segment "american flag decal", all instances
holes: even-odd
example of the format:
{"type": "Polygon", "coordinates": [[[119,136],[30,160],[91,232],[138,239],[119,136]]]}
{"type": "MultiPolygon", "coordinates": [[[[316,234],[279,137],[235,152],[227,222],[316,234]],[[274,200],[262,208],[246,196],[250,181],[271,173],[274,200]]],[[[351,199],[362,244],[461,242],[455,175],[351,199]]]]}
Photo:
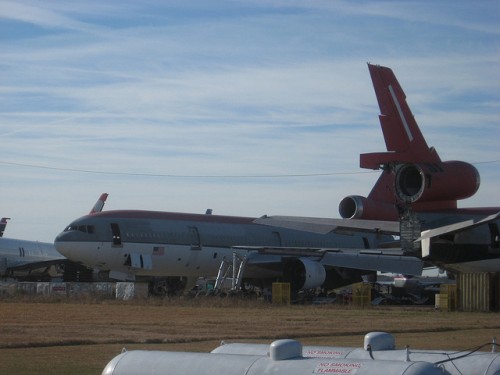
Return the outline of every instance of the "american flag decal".
{"type": "Polygon", "coordinates": [[[164,255],[164,249],[166,248],[162,247],[158,246],[159,247],[155,246],[153,249],[153,255],[161,256],[164,255]]]}

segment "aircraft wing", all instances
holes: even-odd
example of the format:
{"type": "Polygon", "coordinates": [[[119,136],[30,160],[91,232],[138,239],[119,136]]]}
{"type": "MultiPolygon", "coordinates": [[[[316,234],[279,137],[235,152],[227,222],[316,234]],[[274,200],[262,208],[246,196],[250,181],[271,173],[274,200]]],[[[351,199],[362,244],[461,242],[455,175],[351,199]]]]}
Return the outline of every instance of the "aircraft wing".
{"type": "Polygon", "coordinates": [[[270,262],[277,262],[276,256],[285,257],[298,257],[309,258],[316,260],[324,266],[329,267],[339,267],[364,270],[397,273],[401,273],[409,275],[421,275],[423,268],[423,263],[421,259],[414,257],[404,255],[401,249],[386,250],[382,251],[377,250],[355,249],[309,248],[291,247],[239,246],[232,247],[238,249],[253,250],[257,252],[260,256],[250,258],[248,264],[259,265],[261,262],[268,263],[267,256],[270,262]]]}
{"type": "Polygon", "coordinates": [[[399,235],[400,231],[400,225],[398,221],[367,220],[322,218],[287,216],[268,216],[266,215],[254,220],[254,223],[259,224],[317,233],[324,234],[331,232],[365,232],[387,234],[399,235]]]}
{"type": "Polygon", "coordinates": [[[23,262],[13,263],[6,268],[13,271],[25,271],[45,268],[56,265],[62,265],[70,262],[64,258],[60,259],[54,259],[42,261],[23,262]]]}
{"type": "Polygon", "coordinates": [[[322,264],[330,266],[350,268],[393,273],[399,272],[410,275],[422,275],[423,263],[419,258],[402,255],[388,255],[383,253],[357,252],[349,252],[341,251],[339,252],[327,252],[321,262],[322,264]]]}
{"type": "Polygon", "coordinates": [[[421,236],[415,241],[422,241],[422,256],[424,258],[430,254],[430,241],[432,238],[440,236],[446,234],[451,234],[456,233],[470,229],[499,219],[500,217],[500,212],[495,213],[479,220],[472,219],[461,222],[443,226],[421,232],[421,236]]]}
{"type": "Polygon", "coordinates": [[[421,233],[421,237],[416,240],[420,241],[445,234],[450,234],[459,232],[470,229],[474,227],[482,225],[500,218],[500,212],[490,215],[480,220],[476,220],[472,219],[461,222],[448,225],[424,231],[421,233]]]}

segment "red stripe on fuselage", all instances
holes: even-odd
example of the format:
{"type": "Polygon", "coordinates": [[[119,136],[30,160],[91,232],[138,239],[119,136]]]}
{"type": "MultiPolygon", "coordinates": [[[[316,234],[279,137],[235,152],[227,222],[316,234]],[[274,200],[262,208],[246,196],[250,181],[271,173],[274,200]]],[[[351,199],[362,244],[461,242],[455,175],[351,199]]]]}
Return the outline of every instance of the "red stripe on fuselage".
{"type": "Polygon", "coordinates": [[[104,218],[142,219],[161,220],[195,221],[202,222],[212,222],[234,224],[251,224],[256,218],[216,215],[168,212],[156,211],[132,210],[113,210],[111,211],[104,211],[88,215],[89,217],[104,218]]]}

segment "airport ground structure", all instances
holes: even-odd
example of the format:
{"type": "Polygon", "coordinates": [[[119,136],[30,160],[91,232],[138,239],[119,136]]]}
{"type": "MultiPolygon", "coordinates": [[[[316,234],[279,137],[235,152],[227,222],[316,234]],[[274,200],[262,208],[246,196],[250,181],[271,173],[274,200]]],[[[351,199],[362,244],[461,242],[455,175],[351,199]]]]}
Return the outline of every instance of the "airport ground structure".
{"type": "MultiPolygon", "coordinates": [[[[23,296],[40,298],[79,299],[99,300],[110,299],[124,300],[139,299],[146,299],[150,297],[150,291],[147,283],[120,282],[20,282],[13,280],[0,281],[0,298],[6,298],[23,296]]],[[[455,283],[442,284],[435,296],[434,308],[449,311],[482,312],[498,312],[500,308],[500,273],[462,273],[457,276],[455,283]]],[[[337,294],[337,299],[323,299],[313,300],[312,304],[333,303],[368,308],[373,305],[373,289],[370,284],[358,283],[346,288],[342,288],[342,292],[337,294]]],[[[284,304],[290,303],[290,297],[287,293],[286,283],[274,283],[271,297],[259,296],[273,303],[284,304]]],[[[189,296],[193,298],[202,298],[206,293],[190,293],[189,296]]]]}
{"type": "Polygon", "coordinates": [[[28,282],[6,281],[0,283],[0,295],[5,298],[19,296],[57,298],[79,298],[77,299],[86,298],[90,300],[108,299],[129,300],[135,298],[148,298],[148,285],[143,283],[123,282],[28,282]]]}

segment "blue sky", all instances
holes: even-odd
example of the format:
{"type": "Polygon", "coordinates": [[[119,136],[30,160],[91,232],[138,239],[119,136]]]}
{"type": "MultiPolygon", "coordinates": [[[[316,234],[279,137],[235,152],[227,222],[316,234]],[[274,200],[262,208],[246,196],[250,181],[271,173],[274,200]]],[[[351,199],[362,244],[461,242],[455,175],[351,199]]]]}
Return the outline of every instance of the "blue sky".
{"type": "Polygon", "coordinates": [[[218,214],[257,216],[268,214],[338,217],[338,202],[348,194],[367,195],[379,174],[359,169],[359,153],[386,150],[378,120],[379,113],[366,62],[392,67],[407,95],[407,99],[429,145],[435,146],[443,160],[464,160],[476,164],[483,182],[477,195],[460,203],[462,207],[498,205],[500,150],[500,3],[493,1],[467,2],[445,1],[188,1],[96,1],[77,2],[59,1],[2,1],[0,8],[0,84],[1,190],[0,216],[12,217],[5,236],[50,242],[72,220],[87,213],[102,192],[111,194],[105,209],[147,209],[203,213],[208,207],[218,214]]]}

